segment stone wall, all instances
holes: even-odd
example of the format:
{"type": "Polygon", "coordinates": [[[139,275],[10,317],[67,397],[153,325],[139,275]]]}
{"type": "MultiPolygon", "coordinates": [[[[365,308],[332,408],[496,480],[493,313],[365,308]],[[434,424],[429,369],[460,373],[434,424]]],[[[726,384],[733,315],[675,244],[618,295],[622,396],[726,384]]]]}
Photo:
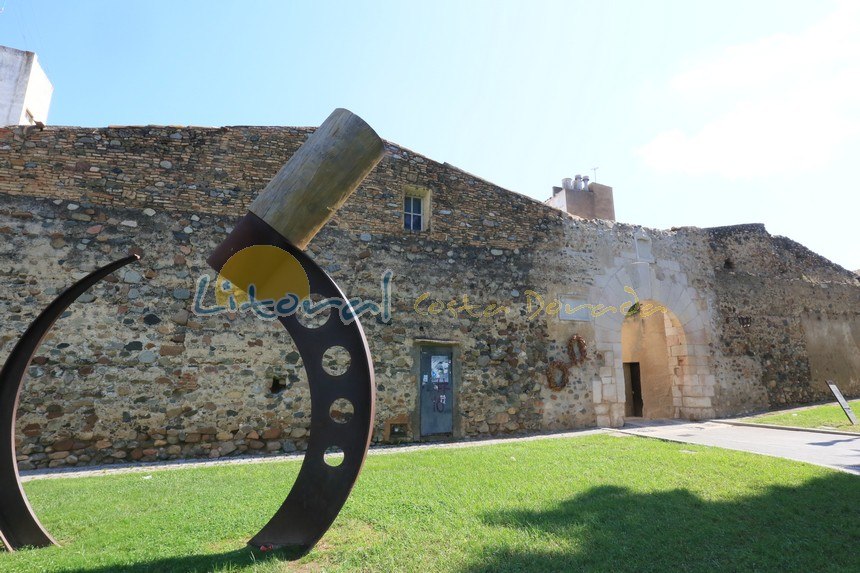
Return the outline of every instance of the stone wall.
{"type": "Polygon", "coordinates": [[[860,395],[860,327],[858,320],[860,297],[858,277],[789,239],[769,235],[762,224],[708,229],[719,302],[720,341],[718,348],[723,356],[724,379],[734,381],[727,395],[724,413],[763,409],[832,398],[824,380],[834,379],[846,395],[860,395]]]}
{"type": "MultiPolygon", "coordinates": [[[[811,381],[819,362],[807,353],[814,345],[802,324],[821,316],[825,330],[845,338],[836,354],[849,357],[856,351],[845,336],[856,335],[858,277],[759,227],[704,230],[689,228],[661,231],[603,221],[581,220],[389,143],[385,158],[309,247],[309,253],[352,296],[381,303],[381,278],[388,269],[394,273],[391,321],[365,316],[362,320],[375,362],[377,389],[376,442],[386,439],[389,421],[407,424],[406,440],[417,439],[417,355],[422,343],[447,344],[456,349],[454,438],[623,424],[625,399],[620,332],[624,313],[609,312],[587,321],[560,320],[553,302],[570,296],[616,308],[631,296],[623,288],[632,286],[640,298],[665,304],[671,316],[673,346],[667,350],[675,416],[702,418],[821,397],[811,381]],[[570,369],[568,384],[558,391],[548,388],[545,369],[551,361],[567,361],[567,342],[575,333],[587,340],[588,358],[570,369]],[[402,229],[402,196],[405,191],[429,193],[432,215],[428,230],[410,233],[402,229]],[[753,317],[749,329],[738,326],[738,313],[753,317]],[[783,307],[774,312],[773,297],[780,295],[783,307]],[[783,334],[777,321],[785,319],[791,327],[783,334]]],[[[101,128],[0,129],[0,361],[28,323],[63,287],[90,270],[140,248],[144,258],[85,294],[56,325],[31,366],[19,409],[18,450],[21,468],[291,451],[306,446],[309,423],[309,396],[299,355],[281,326],[243,314],[200,317],[191,312],[196,279],[209,271],[204,259],[229,231],[254,196],[306,138],[311,128],[217,128],[120,127],[101,128]]],[[[840,371],[848,395],[859,393],[857,370],[840,371]]]]}

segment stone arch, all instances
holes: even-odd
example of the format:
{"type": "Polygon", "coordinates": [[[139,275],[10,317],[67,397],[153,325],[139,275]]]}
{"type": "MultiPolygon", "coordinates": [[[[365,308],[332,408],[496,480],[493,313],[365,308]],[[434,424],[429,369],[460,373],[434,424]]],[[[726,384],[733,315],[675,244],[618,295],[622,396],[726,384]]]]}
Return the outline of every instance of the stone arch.
{"type": "Polygon", "coordinates": [[[603,358],[598,379],[593,380],[593,397],[598,426],[619,427],[623,425],[626,407],[626,392],[623,362],[622,331],[626,313],[635,301],[639,301],[643,310],[660,306],[667,309],[665,323],[667,342],[671,340],[672,344],[667,349],[667,366],[670,371],[672,400],[671,418],[706,419],[714,416],[715,377],[713,373],[712,338],[708,301],[689,285],[686,275],[675,262],[658,260],[654,263],[625,260],[623,264],[607,269],[606,273],[597,277],[589,295],[591,304],[600,305],[594,309],[595,352],[603,358]]]}
{"type": "Polygon", "coordinates": [[[649,418],[672,418],[687,417],[681,411],[687,412],[683,403],[683,388],[686,384],[690,358],[684,328],[677,316],[670,310],[656,301],[641,301],[639,312],[631,312],[622,320],[622,363],[638,364],[641,405],[641,412],[637,412],[635,405],[631,403],[632,383],[625,366],[625,415],[649,418]]]}

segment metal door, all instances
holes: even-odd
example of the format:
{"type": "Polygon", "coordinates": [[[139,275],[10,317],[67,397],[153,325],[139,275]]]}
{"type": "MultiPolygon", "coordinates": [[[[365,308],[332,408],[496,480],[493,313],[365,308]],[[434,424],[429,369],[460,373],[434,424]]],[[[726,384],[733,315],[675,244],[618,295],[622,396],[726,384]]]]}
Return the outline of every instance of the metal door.
{"type": "Polygon", "coordinates": [[[444,434],[451,434],[453,430],[453,354],[450,348],[435,347],[422,349],[421,353],[419,381],[420,395],[420,420],[421,436],[444,434]]]}

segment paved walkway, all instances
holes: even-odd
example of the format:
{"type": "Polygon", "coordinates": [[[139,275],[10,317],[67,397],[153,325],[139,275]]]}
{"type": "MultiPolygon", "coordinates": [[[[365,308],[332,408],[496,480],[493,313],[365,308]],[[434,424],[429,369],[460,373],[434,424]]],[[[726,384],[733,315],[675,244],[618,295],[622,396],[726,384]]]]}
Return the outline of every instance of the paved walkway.
{"type": "Polygon", "coordinates": [[[779,457],[820,465],[860,475],[860,436],[837,435],[812,431],[798,431],[730,425],[717,422],[687,422],[663,420],[643,420],[639,421],[629,421],[621,431],[625,433],[679,442],[713,446],[779,457]]]}

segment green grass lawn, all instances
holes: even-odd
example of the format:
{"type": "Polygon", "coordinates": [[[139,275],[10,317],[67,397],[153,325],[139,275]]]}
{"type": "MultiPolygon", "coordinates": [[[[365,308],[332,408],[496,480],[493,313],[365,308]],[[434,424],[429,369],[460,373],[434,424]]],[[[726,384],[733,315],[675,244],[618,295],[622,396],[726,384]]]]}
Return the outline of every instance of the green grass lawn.
{"type": "MultiPolygon", "coordinates": [[[[824,405],[801,409],[760,415],[747,418],[743,420],[754,423],[771,424],[785,426],[791,426],[807,428],[821,428],[860,433],[860,424],[854,426],[837,403],[824,405]]],[[[857,417],[860,418],[860,400],[854,400],[848,402],[857,417]]]]}
{"type": "Polygon", "coordinates": [[[638,438],[597,435],[457,449],[442,449],[371,456],[353,493],[334,525],[316,549],[299,561],[287,561],[283,554],[251,552],[244,544],[278,507],[298,472],[298,461],[158,471],[101,477],[41,480],[27,483],[26,490],[42,521],[64,547],[0,554],[1,571],[135,571],[454,571],[463,572],[562,571],[803,571],[857,571],[860,566],[860,519],[860,477],[800,463],[739,452],[638,438]]]}

